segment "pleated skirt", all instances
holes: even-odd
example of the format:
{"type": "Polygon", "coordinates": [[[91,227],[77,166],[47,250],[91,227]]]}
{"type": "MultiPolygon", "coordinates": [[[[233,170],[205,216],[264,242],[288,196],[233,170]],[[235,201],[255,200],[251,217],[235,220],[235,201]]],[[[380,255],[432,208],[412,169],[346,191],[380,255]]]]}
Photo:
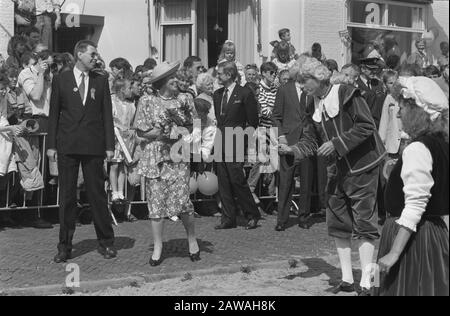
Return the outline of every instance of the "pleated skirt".
{"type": "MultiPolygon", "coordinates": [[[[399,260],[389,273],[380,275],[380,287],[374,291],[374,295],[385,296],[449,296],[449,231],[443,219],[439,217],[430,217],[422,220],[417,229],[417,233],[412,235],[399,260]]],[[[388,218],[383,229],[378,257],[380,259],[389,253],[399,230],[400,226],[395,222],[396,218],[388,218]]]]}

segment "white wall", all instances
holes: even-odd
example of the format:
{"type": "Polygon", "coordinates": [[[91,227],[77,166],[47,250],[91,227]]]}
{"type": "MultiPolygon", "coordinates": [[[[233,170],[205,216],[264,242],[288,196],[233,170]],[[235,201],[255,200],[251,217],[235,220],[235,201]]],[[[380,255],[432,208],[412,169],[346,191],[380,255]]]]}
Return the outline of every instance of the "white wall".
{"type": "Polygon", "coordinates": [[[82,14],[88,15],[105,16],[105,23],[100,37],[98,50],[107,64],[113,59],[117,57],[122,57],[127,58],[134,67],[143,63],[145,59],[149,57],[149,45],[147,7],[146,0],[73,0],[67,1],[63,8],[63,12],[68,13],[74,13],[70,10],[76,5],[79,7],[82,14]]]}
{"type": "Polygon", "coordinates": [[[342,42],[338,32],[346,29],[346,13],[345,0],[305,0],[305,27],[304,32],[305,36],[304,41],[306,50],[310,49],[313,43],[318,42],[321,44],[323,53],[325,54],[327,58],[336,60],[340,67],[346,63],[346,55],[347,51],[342,42]]]}
{"type": "Polygon", "coordinates": [[[265,57],[270,57],[273,49],[269,43],[275,40],[279,40],[278,31],[283,28],[288,28],[291,30],[292,44],[296,47],[297,51],[301,51],[302,47],[301,35],[302,15],[301,17],[302,11],[301,9],[303,0],[261,0],[262,20],[261,32],[262,50],[262,55],[265,57]]]}
{"type": "Polygon", "coordinates": [[[270,56],[272,49],[269,43],[274,40],[278,40],[278,30],[286,27],[291,29],[292,43],[296,48],[298,53],[302,53],[310,49],[314,42],[320,42],[327,58],[334,59],[341,65],[345,63],[346,51],[339,37],[339,31],[346,28],[345,21],[345,0],[262,0],[262,34],[263,54],[265,57],[270,56]]]}
{"type": "Polygon", "coordinates": [[[0,53],[5,59],[5,61],[8,56],[7,51],[7,46],[10,38],[14,32],[14,9],[13,2],[9,0],[0,0],[0,53]]]}
{"type": "Polygon", "coordinates": [[[431,6],[431,10],[429,10],[428,23],[428,29],[435,27],[439,30],[439,36],[433,44],[432,51],[433,54],[437,59],[440,55],[440,48],[439,46],[442,41],[449,41],[449,0],[434,0],[434,2],[431,6]]]}

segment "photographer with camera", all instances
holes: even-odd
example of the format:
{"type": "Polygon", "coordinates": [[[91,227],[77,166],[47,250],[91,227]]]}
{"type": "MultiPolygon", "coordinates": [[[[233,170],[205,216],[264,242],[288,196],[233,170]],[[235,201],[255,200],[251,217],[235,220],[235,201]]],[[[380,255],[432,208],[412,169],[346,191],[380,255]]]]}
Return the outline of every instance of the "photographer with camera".
{"type": "Polygon", "coordinates": [[[37,62],[34,66],[24,69],[19,75],[18,82],[19,86],[24,92],[26,101],[28,102],[32,110],[32,118],[38,122],[40,128],[38,133],[47,133],[48,129],[48,121],[50,102],[52,80],[53,76],[51,72],[51,67],[53,64],[53,55],[48,49],[37,54],[37,62]]]}
{"type": "MultiPolygon", "coordinates": [[[[33,119],[39,125],[39,129],[35,132],[37,135],[28,138],[34,157],[39,161],[42,154],[46,152],[47,148],[43,148],[44,142],[44,138],[39,136],[39,134],[48,133],[48,125],[53,75],[51,71],[53,63],[53,54],[48,50],[40,51],[36,56],[36,64],[28,68],[26,68],[19,74],[18,83],[23,92],[26,104],[28,104],[32,111],[31,117],[24,117],[27,119],[33,119]]],[[[52,226],[39,218],[35,224],[36,228],[51,228],[52,226]]],[[[48,175],[43,175],[45,181],[48,175]]],[[[48,170],[48,166],[44,169],[48,170]]]]}

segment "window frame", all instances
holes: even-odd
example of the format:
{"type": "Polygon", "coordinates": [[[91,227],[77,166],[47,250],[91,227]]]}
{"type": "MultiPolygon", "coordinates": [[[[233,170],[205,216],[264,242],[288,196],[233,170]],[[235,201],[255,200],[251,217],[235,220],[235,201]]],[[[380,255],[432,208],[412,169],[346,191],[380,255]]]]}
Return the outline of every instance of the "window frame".
{"type": "Polygon", "coordinates": [[[346,23],[347,27],[358,28],[378,29],[388,31],[408,32],[413,33],[422,33],[426,32],[427,21],[428,13],[428,5],[425,4],[407,3],[397,1],[381,0],[348,0],[347,9],[347,14],[346,23]],[[352,6],[352,2],[360,2],[373,3],[377,4],[386,5],[386,9],[384,13],[384,17],[383,19],[388,25],[367,24],[363,23],[351,22],[350,20],[352,13],[351,14],[352,6]],[[414,8],[422,10],[422,15],[421,28],[394,26],[389,25],[389,5],[396,6],[401,6],[410,8],[414,9],[414,8]]]}
{"type": "Polygon", "coordinates": [[[197,39],[197,10],[196,12],[197,4],[197,0],[189,0],[191,3],[191,17],[190,21],[181,21],[177,22],[173,21],[164,21],[166,5],[165,7],[165,1],[163,0],[161,7],[161,17],[160,26],[161,30],[160,35],[161,51],[164,62],[166,54],[165,49],[165,43],[166,41],[164,36],[166,27],[175,26],[190,26],[190,33],[189,31],[190,36],[189,55],[197,55],[197,47],[196,43],[197,39]]]}

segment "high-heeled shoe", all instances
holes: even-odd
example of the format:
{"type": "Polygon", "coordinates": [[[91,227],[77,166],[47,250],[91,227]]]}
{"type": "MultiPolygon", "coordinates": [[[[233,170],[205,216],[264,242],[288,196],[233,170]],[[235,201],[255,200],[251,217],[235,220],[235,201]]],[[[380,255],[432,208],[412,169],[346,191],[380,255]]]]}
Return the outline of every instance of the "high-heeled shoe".
{"type": "Polygon", "coordinates": [[[190,254],[189,256],[191,261],[194,262],[200,261],[201,259],[200,255],[200,251],[198,251],[198,252],[194,254],[190,254]]]}
{"type": "Polygon", "coordinates": [[[163,261],[161,257],[159,260],[155,260],[151,258],[150,258],[149,262],[150,266],[155,267],[159,266],[161,265],[163,261]]]}

